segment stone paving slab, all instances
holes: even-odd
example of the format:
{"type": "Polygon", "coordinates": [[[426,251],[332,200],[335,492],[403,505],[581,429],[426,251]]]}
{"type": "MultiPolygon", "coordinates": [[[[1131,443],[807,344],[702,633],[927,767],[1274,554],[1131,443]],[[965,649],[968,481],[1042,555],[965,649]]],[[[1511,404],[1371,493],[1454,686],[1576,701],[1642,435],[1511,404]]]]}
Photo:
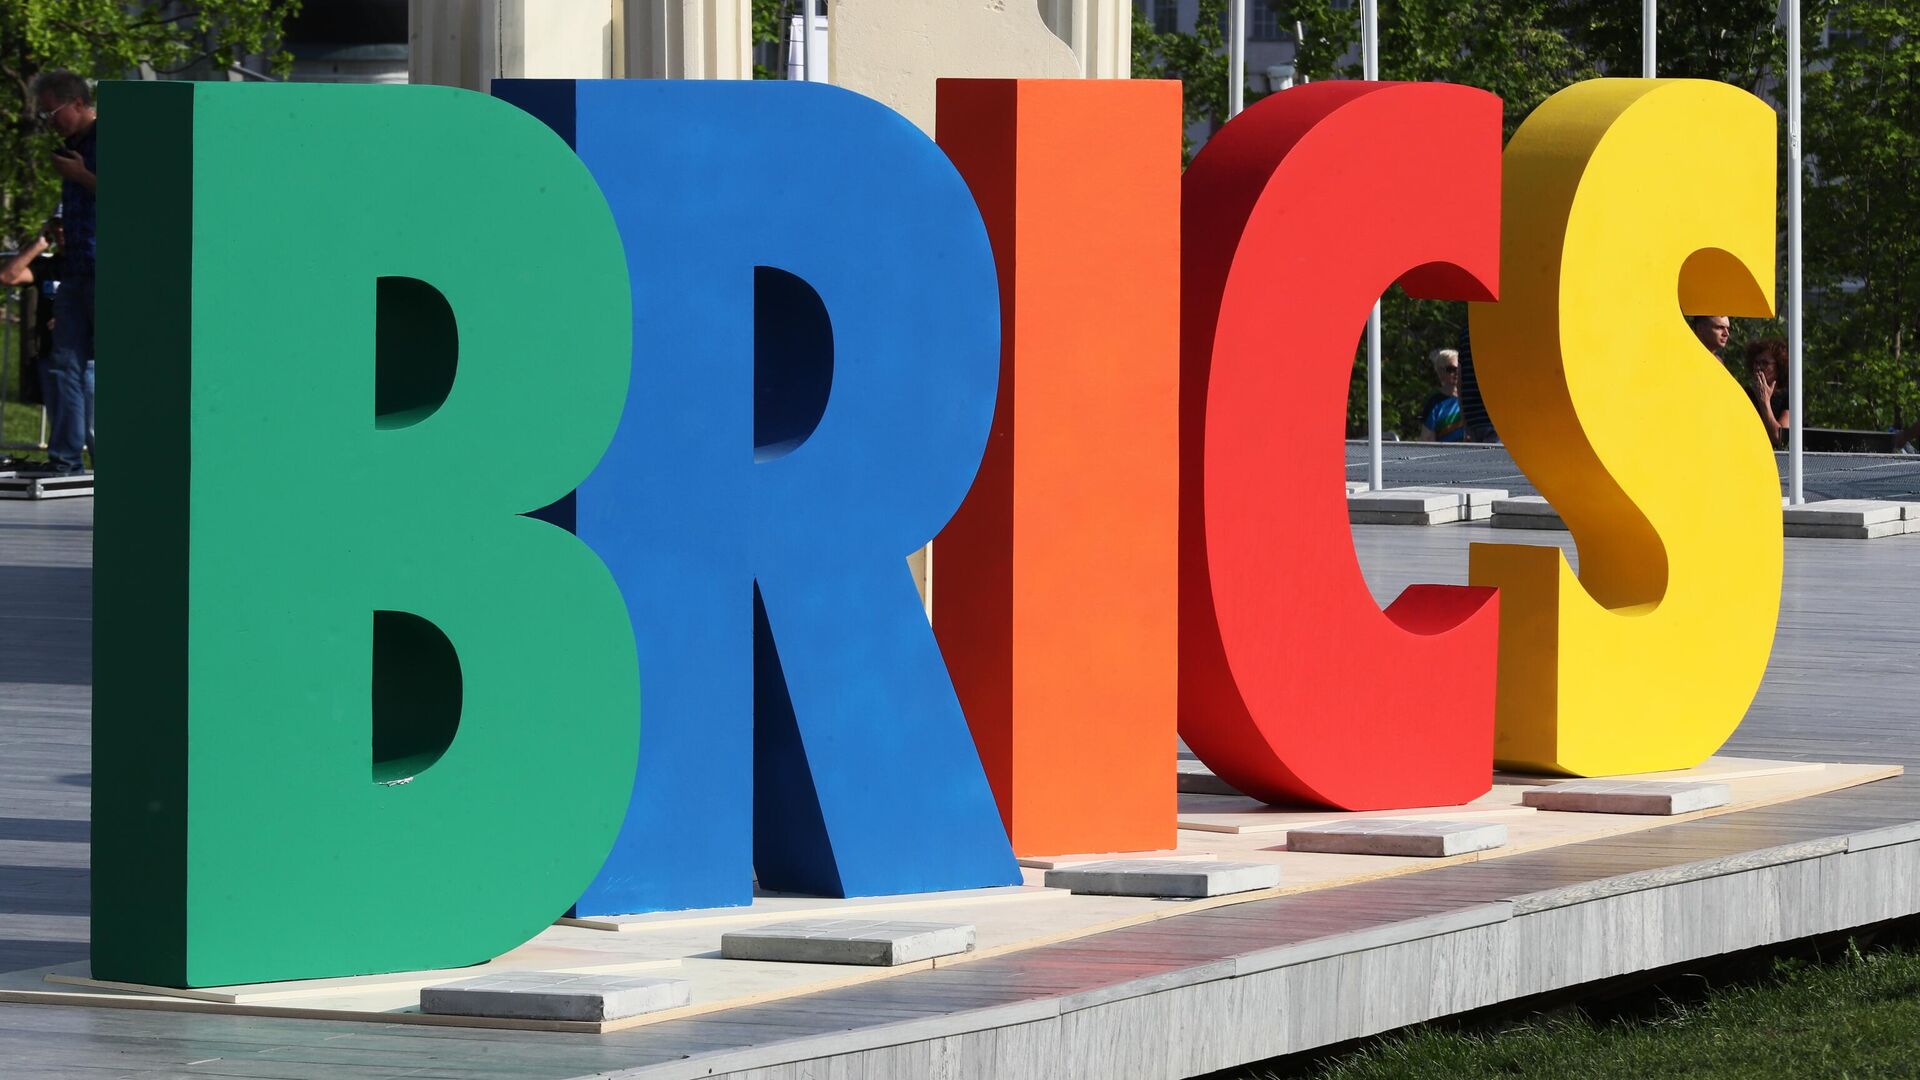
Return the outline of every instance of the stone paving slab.
{"type": "Polygon", "coordinates": [[[1371,524],[1425,526],[1449,524],[1463,520],[1464,509],[1458,506],[1429,512],[1397,512],[1349,509],[1349,524],[1371,524]]]}
{"type": "Polygon", "coordinates": [[[1199,863],[1171,860],[1139,860],[1097,863],[1047,871],[1044,882],[1048,887],[1067,888],[1075,894],[1175,898],[1202,898],[1275,887],[1280,883],[1280,869],[1276,864],[1232,862],[1199,863]]]}
{"type": "Polygon", "coordinates": [[[1789,526],[1840,526],[1863,527],[1886,523],[1903,522],[1902,505],[1894,502],[1865,499],[1838,499],[1804,503],[1799,505],[1783,507],[1783,520],[1789,526]]]}
{"type": "Polygon", "coordinates": [[[1544,497],[1536,495],[1525,495],[1495,500],[1492,505],[1493,513],[1497,515],[1508,515],[1558,518],[1558,513],[1544,497]]]}
{"type": "Polygon", "coordinates": [[[1571,781],[1528,790],[1522,794],[1523,804],[1540,810],[1557,811],[1672,816],[1725,805],[1732,799],[1730,789],[1724,783],[1666,781],[1615,781],[1596,779],[1571,781]]]}
{"type": "Polygon", "coordinates": [[[524,972],[486,976],[423,988],[421,992],[421,1011],[434,1014],[529,1020],[601,1022],[687,1005],[690,999],[690,982],[677,979],[533,972],[524,972]]]}
{"type": "MultiPolygon", "coordinates": [[[[1504,448],[1498,445],[1389,442],[1383,445],[1384,477],[1390,486],[1484,486],[1509,488],[1517,494],[1534,494],[1534,489],[1504,448]]],[[[1901,501],[1920,501],[1920,454],[1857,454],[1806,453],[1804,489],[1810,499],[1868,498],[1901,501]]],[[[1365,439],[1348,440],[1346,447],[1347,477],[1364,477],[1369,453],[1365,439]]],[[[1787,454],[1775,453],[1775,464],[1785,491],[1787,475],[1787,454]]]]}
{"type": "Polygon", "coordinates": [[[1466,500],[1460,492],[1407,489],[1390,489],[1382,491],[1369,491],[1350,494],[1347,499],[1349,510],[1406,513],[1428,513],[1450,509],[1458,510],[1466,500]]]}
{"type": "Polygon", "coordinates": [[[1547,517],[1495,514],[1488,523],[1491,527],[1507,529],[1551,531],[1568,531],[1562,520],[1556,517],[1547,517]]]}
{"type": "Polygon", "coordinates": [[[1218,776],[1206,765],[1196,759],[1182,758],[1177,761],[1177,790],[1182,793],[1229,795],[1237,796],[1243,794],[1218,776]]]}
{"type": "Polygon", "coordinates": [[[1843,525],[1807,524],[1790,521],[1784,523],[1784,535],[1788,537],[1867,540],[1906,535],[1913,530],[1909,528],[1912,523],[1901,520],[1875,522],[1867,525],[1843,525]]]}
{"type": "Polygon", "coordinates": [[[1493,503],[1510,498],[1510,490],[1503,488],[1462,487],[1416,487],[1390,490],[1433,492],[1457,492],[1463,497],[1465,509],[1462,520],[1488,520],[1494,515],[1493,503]]]}
{"type": "Polygon", "coordinates": [[[864,919],[819,919],[778,923],[729,932],[722,936],[721,951],[724,959],[839,964],[890,967],[974,950],[977,935],[973,924],[930,923],[864,919]]]}
{"type": "Polygon", "coordinates": [[[1381,491],[1363,491],[1347,495],[1350,524],[1376,524],[1426,526],[1451,523],[1465,519],[1468,512],[1465,495],[1459,491],[1392,489],[1381,491]]]}
{"type": "Polygon", "coordinates": [[[1344,854],[1441,858],[1497,848],[1507,844],[1508,832],[1505,824],[1483,822],[1378,818],[1344,821],[1288,832],[1287,849],[1291,851],[1344,854]]]}
{"type": "Polygon", "coordinates": [[[1564,530],[1566,526],[1557,512],[1542,496],[1529,495],[1497,500],[1492,503],[1489,525],[1502,528],[1564,530]]]}

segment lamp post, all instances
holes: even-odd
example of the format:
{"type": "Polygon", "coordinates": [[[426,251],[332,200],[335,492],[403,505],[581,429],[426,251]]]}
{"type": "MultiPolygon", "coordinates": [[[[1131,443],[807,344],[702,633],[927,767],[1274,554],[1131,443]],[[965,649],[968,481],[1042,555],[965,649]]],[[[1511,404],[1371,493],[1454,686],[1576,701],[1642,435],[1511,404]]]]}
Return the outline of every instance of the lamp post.
{"type": "Polygon", "coordinates": [[[1802,265],[1802,99],[1801,14],[1799,0],[1785,0],[1785,17],[1787,21],[1788,189],[1788,281],[1787,316],[1789,347],[1789,501],[1796,506],[1804,502],[1803,475],[1803,433],[1804,427],[1802,265]]]}
{"type": "Polygon", "coordinates": [[[1642,77],[1653,78],[1656,73],[1657,13],[1657,0],[1642,0],[1642,77]]]}
{"type": "MultiPolygon", "coordinates": [[[[1367,412],[1369,455],[1368,481],[1370,490],[1384,490],[1383,470],[1381,304],[1376,298],[1370,312],[1367,325],[1367,412]]],[[[1377,0],[1363,0],[1361,16],[1363,80],[1374,81],[1379,79],[1378,14],[1377,0]]]]}
{"type": "Polygon", "coordinates": [[[1229,7],[1229,39],[1228,46],[1229,66],[1228,115],[1229,119],[1239,114],[1245,106],[1246,60],[1245,50],[1247,26],[1247,0],[1231,0],[1229,7]]]}
{"type": "Polygon", "coordinates": [[[800,0],[801,18],[801,52],[803,77],[805,81],[828,81],[823,73],[819,72],[816,26],[818,0],[800,0]]]}

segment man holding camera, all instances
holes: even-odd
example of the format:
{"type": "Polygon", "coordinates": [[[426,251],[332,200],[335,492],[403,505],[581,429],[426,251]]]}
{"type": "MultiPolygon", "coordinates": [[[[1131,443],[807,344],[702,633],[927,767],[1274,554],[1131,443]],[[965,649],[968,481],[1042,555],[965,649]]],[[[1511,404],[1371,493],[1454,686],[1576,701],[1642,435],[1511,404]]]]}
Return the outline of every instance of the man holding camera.
{"type": "Polygon", "coordinates": [[[84,79],[72,72],[54,71],[40,74],[31,86],[40,121],[61,137],[64,145],[53,155],[53,165],[62,178],[62,214],[65,233],[63,279],[54,298],[53,350],[47,370],[47,400],[49,413],[50,465],[57,476],[84,473],[83,450],[92,445],[94,375],[96,134],[97,120],[91,88],[84,79]]]}

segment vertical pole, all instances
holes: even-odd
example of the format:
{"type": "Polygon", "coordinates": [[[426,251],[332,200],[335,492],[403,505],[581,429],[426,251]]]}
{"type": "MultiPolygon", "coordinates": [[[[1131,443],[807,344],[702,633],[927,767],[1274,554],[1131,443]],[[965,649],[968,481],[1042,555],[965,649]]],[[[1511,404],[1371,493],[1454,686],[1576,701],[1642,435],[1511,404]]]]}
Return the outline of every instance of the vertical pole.
{"type": "MultiPolygon", "coordinates": [[[[1384,490],[1383,467],[1383,436],[1381,318],[1381,303],[1376,299],[1369,315],[1367,327],[1367,413],[1369,452],[1368,488],[1375,491],[1384,490]]],[[[1362,52],[1363,80],[1374,81],[1379,80],[1378,0],[1362,0],[1362,52]]]]}
{"type": "Polygon", "coordinates": [[[1228,47],[1229,63],[1228,118],[1236,116],[1245,108],[1246,62],[1245,50],[1247,29],[1246,8],[1247,0],[1229,0],[1229,40],[1228,47]]]}
{"type": "Polygon", "coordinates": [[[1646,78],[1656,77],[1657,13],[1657,0],[1642,0],[1642,75],[1646,78]]]}
{"type": "Polygon", "coordinates": [[[798,0],[801,13],[801,51],[803,70],[804,81],[825,81],[818,72],[817,37],[816,30],[817,0],[798,0]]]}
{"type": "Polygon", "coordinates": [[[1799,0],[1786,0],[1787,38],[1787,86],[1789,162],[1788,189],[1788,279],[1787,314],[1789,345],[1789,496],[1792,504],[1803,504],[1803,431],[1805,422],[1803,384],[1802,223],[1802,87],[1801,16],[1799,0]]]}

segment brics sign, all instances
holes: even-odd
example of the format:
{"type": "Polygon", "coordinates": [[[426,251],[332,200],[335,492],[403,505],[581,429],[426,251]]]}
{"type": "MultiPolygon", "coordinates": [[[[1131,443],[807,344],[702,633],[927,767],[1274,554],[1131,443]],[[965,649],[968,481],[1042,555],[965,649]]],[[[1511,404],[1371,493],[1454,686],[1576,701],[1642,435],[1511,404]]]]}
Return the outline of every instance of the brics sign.
{"type": "Polygon", "coordinates": [[[467,965],[510,950],[569,908],[597,914],[746,903],[753,887],[860,896],[1016,883],[1015,854],[1161,848],[1175,841],[1174,730],[1232,784],[1264,799],[1358,809],[1465,802],[1488,790],[1491,761],[1581,775],[1690,766],[1725,741],[1752,698],[1770,650],[1782,569],[1777,487],[1767,443],[1740,390],[1691,340],[1681,311],[1768,315],[1773,277],[1774,117],[1755,97],[1715,83],[1617,80],[1578,84],[1542,105],[1502,152],[1499,99],[1463,86],[1338,82],[1276,94],[1225,126],[1182,176],[1177,84],[955,80],[940,87],[938,145],[877,103],[824,86],[782,83],[501,81],[493,98],[442,88],[120,83],[104,86],[100,426],[127,447],[97,515],[93,975],[180,987],[467,965]],[[1554,548],[1475,544],[1468,587],[1414,585],[1382,612],[1362,580],[1338,486],[1352,345],[1371,301],[1396,280],[1417,296],[1470,301],[1479,381],[1511,451],[1579,540],[1579,578],[1554,548]],[[938,536],[938,594],[929,628],[903,557],[938,536]]]}

